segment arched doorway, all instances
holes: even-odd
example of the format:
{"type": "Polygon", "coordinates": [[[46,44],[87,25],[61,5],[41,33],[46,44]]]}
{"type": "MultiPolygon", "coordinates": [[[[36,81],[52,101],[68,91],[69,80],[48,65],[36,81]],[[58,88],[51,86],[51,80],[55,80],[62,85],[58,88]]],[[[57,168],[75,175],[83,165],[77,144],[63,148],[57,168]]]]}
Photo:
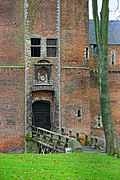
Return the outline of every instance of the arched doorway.
{"type": "Polygon", "coordinates": [[[33,116],[33,122],[32,122],[35,126],[44,128],[48,130],[50,130],[51,126],[50,119],[50,104],[48,102],[42,101],[35,101],[32,106],[33,116]]]}

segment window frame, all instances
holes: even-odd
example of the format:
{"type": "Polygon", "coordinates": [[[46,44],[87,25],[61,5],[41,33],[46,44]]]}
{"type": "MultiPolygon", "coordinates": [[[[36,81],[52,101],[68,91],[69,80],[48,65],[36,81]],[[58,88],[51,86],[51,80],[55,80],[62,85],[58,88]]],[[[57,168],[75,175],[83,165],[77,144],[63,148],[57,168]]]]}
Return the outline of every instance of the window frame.
{"type": "Polygon", "coordinates": [[[116,63],[116,52],[113,50],[111,50],[110,55],[110,63],[113,67],[116,63]]]}
{"type": "Polygon", "coordinates": [[[103,128],[102,119],[102,118],[101,114],[98,114],[97,117],[96,121],[96,125],[97,129],[99,129],[103,128]]]}
{"type": "Polygon", "coordinates": [[[89,59],[89,46],[86,46],[85,49],[85,58],[87,62],[89,59]]]}
{"type": "Polygon", "coordinates": [[[57,56],[57,50],[58,44],[57,43],[58,43],[57,38],[46,38],[46,57],[51,58],[56,58],[57,56]],[[56,55],[54,56],[48,56],[48,48],[52,48],[50,49],[54,48],[55,50],[54,54],[56,55]],[[55,44],[48,44],[47,41],[49,40],[55,40],[56,42],[55,44]]]}
{"type": "Polygon", "coordinates": [[[35,37],[37,38],[31,38],[31,57],[34,58],[41,57],[41,42],[41,38],[35,37]],[[38,44],[36,44],[32,43],[32,39],[39,39],[40,41],[40,43],[38,44]],[[34,53],[32,53],[33,49],[32,51],[33,47],[35,50],[37,48],[38,49],[39,48],[39,53],[37,49],[37,51],[36,54],[38,53],[39,55],[34,55],[34,53]]]}
{"type": "Polygon", "coordinates": [[[83,112],[82,108],[78,109],[77,110],[77,119],[81,119],[83,116],[83,112]]]}

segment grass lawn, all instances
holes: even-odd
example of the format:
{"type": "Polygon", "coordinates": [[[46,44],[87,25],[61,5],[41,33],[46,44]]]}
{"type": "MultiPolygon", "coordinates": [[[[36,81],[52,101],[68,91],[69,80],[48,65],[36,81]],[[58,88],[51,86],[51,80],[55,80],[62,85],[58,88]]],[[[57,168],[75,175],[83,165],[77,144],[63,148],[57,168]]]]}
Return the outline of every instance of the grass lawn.
{"type": "Polygon", "coordinates": [[[8,154],[0,154],[0,180],[54,180],[120,180],[120,159],[113,158],[106,155],[96,154],[81,152],[80,153],[60,154],[16,154],[12,155],[8,154]]]}

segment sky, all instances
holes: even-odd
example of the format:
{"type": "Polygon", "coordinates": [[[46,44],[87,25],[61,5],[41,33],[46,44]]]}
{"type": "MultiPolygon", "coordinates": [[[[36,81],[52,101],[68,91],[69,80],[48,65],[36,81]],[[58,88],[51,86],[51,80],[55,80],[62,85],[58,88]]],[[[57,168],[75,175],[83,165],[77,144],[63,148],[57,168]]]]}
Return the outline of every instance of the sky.
{"type": "MultiPolygon", "coordinates": [[[[109,20],[120,20],[120,0],[109,0],[109,9],[110,11],[109,16],[109,20]],[[118,9],[116,8],[119,7],[118,9]]],[[[92,19],[93,19],[92,12],[92,0],[89,0],[89,18],[92,19]]],[[[101,5],[102,0],[98,0],[98,7],[102,6],[101,5]]]]}

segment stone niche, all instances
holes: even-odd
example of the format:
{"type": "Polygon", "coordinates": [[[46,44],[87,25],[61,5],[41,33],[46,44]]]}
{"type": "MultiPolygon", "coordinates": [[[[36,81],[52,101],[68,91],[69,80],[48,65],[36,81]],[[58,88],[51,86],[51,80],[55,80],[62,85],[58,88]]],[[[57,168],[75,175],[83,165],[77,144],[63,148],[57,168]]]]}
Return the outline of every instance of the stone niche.
{"type": "Polygon", "coordinates": [[[49,61],[45,60],[41,60],[37,62],[34,66],[35,70],[35,74],[34,85],[38,84],[36,85],[41,85],[44,84],[42,85],[48,84],[49,86],[52,82],[51,77],[51,63],[50,65],[49,61]]]}

